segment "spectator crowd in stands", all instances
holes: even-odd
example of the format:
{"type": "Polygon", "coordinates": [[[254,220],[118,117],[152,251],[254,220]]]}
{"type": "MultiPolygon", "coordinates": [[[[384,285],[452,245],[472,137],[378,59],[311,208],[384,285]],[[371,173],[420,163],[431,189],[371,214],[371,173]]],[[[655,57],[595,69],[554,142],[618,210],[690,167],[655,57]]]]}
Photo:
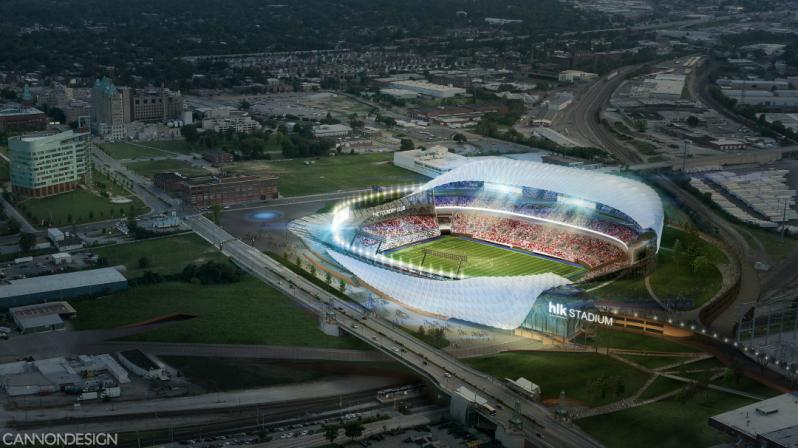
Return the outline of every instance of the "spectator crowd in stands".
{"type": "Polygon", "coordinates": [[[373,244],[363,244],[369,246],[382,240],[381,250],[386,250],[439,236],[440,232],[435,216],[429,215],[408,215],[385,220],[365,226],[361,229],[367,234],[361,238],[361,242],[368,243],[362,240],[371,240],[373,244]],[[368,234],[378,237],[379,238],[368,238],[368,234]]]}
{"type": "Polygon", "coordinates": [[[554,225],[523,222],[519,220],[485,215],[478,215],[458,212],[453,215],[452,233],[469,235],[473,238],[506,245],[585,265],[592,268],[623,259],[625,255],[620,248],[609,242],[554,225]]]}
{"type": "Polygon", "coordinates": [[[617,238],[627,244],[635,241],[639,236],[638,232],[629,226],[603,219],[599,216],[592,215],[577,207],[554,203],[546,204],[517,203],[517,197],[503,200],[491,197],[471,196],[435,196],[436,207],[456,206],[465,207],[477,207],[514,212],[532,217],[551,220],[589,229],[610,236],[617,238]]]}

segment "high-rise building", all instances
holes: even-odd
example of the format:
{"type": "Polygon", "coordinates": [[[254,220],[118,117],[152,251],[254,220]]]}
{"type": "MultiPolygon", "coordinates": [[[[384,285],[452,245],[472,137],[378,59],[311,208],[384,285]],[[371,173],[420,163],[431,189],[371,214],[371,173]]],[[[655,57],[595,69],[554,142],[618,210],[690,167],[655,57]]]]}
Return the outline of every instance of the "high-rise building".
{"type": "Polygon", "coordinates": [[[42,132],[9,138],[12,191],[30,197],[45,197],[73,190],[84,181],[89,168],[87,151],[88,133],[78,133],[71,130],[63,132],[42,132]]]}
{"type": "Polygon", "coordinates": [[[130,114],[130,92],[128,88],[115,86],[111,79],[106,77],[96,81],[92,90],[91,103],[91,127],[93,133],[111,140],[120,140],[126,138],[126,128],[125,124],[131,121],[130,114]]]}
{"type": "Polygon", "coordinates": [[[181,119],[183,111],[183,100],[180,92],[175,92],[163,87],[158,88],[150,87],[141,89],[126,87],[116,86],[111,79],[105,77],[96,81],[92,90],[91,111],[92,132],[109,140],[120,140],[128,137],[128,123],[136,121],[145,122],[164,122],[181,119]]]}
{"type": "Polygon", "coordinates": [[[150,87],[142,89],[132,89],[130,99],[131,116],[133,121],[163,122],[182,118],[183,106],[183,100],[180,92],[175,92],[163,87],[159,88],[150,87]]]}

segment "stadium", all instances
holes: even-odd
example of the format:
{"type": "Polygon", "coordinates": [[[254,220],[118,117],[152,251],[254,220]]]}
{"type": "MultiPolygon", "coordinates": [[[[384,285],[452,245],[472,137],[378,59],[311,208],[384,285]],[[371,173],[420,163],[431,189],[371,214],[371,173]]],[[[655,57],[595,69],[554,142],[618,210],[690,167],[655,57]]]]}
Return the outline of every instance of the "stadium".
{"type": "Polygon", "coordinates": [[[376,192],[336,204],[331,212],[313,215],[290,223],[289,230],[300,236],[317,256],[349,273],[383,297],[416,312],[445,319],[454,319],[506,330],[526,329],[567,336],[575,331],[583,320],[601,321],[604,317],[590,311],[592,304],[575,285],[627,269],[648,268],[656,257],[663,228],[663,205],[654,190],[636,180],[599,172],[534,162],[492,158],[463,165],[437,177],[423,185],[376,192]]]}

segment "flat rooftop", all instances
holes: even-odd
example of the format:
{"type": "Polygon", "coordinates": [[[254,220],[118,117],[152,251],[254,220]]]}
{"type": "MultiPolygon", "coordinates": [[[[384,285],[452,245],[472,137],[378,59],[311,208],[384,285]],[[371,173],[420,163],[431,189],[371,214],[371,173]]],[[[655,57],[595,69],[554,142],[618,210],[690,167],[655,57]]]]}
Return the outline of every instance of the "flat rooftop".
{"type": "MultiPolygon", "coordinates": [[[[781,432],[783,436],[794,437],[797,431],[793,428],[798,427],[798,392],[790,392],[714,416],[709,419],[712,426],[724,428],[746,436],[755,441],[758,436],[777,435],[776,432],[781,432]]],[[[795,437],[793,443],[798,443],[798,437],[795,437]]]]}

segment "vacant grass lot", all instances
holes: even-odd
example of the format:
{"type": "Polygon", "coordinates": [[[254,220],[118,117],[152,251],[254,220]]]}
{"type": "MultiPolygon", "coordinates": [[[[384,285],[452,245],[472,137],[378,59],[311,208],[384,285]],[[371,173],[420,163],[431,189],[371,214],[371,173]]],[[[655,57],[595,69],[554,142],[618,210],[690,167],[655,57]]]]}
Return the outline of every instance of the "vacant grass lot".
{"type": "Polygon", "coordinates": [[[706,421],[709,417],[754,402],[747,399],[710,390],[698,394],[684,403],[671,399],[604,415],[578,420],[576,424],[610,448],[645,447],[671,448],[706,447],[722,443],[734,442],[731,437],[709,427],[706,421]]]}
{"type": "Polygon", "coordinates": [[[177,153],[184,154],[188,154],[194,152],[190,145],[183,140],[163,140],[159,141],[152,141],[139,143],[144,146],[145,146],[164,150],[177,153]]]}
{"type": "Polygon", "coordinates": [[[109,200],[84,190],[77,190],[55,196],[38,199],[28,199],[19,203],[17,207],[30,218],[33,224],[40,226],[44,220],[56,226],[67,225],[74,223],[80,224],[117,218],[128,215],[131,205],[133,205],[136,216],[148,212],[149,208],[139,199],[135,196],[131,197],[133,202],[129,204],[112,204],[109,200]]]}
{"type": "Polygon", "coordinates": [[[160,157],[168,155],[161,151],[144,147],[137,144],[126,143],[104,143],[99,145],[103,151],[113,158],[118,160],[129,159],[141,159],[153,157],[160,157]]]}
{"type": "Polygon", "coordinates": [[[607,347],[621,349],[646,351],[669,352],[695,352],[696,350],[688,346],[669,340],[656,337],[633,333],[629,333],[599,329],[594,339],[588,341],[588,345],[604,348],[607,347]]]}
{"type": "Polygon", "coordinates": [[[126,163],[126,167],[132,170],[142,176],[152,178],[155,173],[171,171],[175,171],[188,176],[195,175],[209,174],[206,170],[194,166],[187,162],[182,160],[166,159],[160,160],[126,163]]]}
{"type": "Polygon", "coordinates": [[[301,309],[289,298],[254,278],[247,276],[238,283],[222,285],[203,285],[178,282],[169,282],[153,285],[136,287],[110,296],[72,302],[79,315],[73,323],[78,330],[112,328],[144,321],[160,316],[176,313],[192,315],[197,318],[182,321],[133,336],[132,340],[198,343],[258,344],[331,348],[368,349],[367,344],[350,337],[335,337],[324,335],[318,328],[316,319],[301,309]]]}
{"type": "Polygon", "coordinates": [[[374,185],[386,186],[425,182],[428,178],[396,166],[392,165],[393,153],[374,153],[361,155],[344,155],[306,159],[295,159],[271,162],[254,161],[238,162],[230,166],[230,170],[241,173],[260,175],[275,175],[279,177],[278,186],[281,194],[285,196],[296,196],[359,188],[367,188],[374,185]]]}
{"type": "Polygon", "coordinates": [[[473,367],[499,378],[513,378],[524,377],[538,384],[542,388],[543,399],[554,399],[559,397],[560,392],[564,390],[568,399],[581,401],[590,406],[603,405],[632,395],[648,380],[648,374],[605,355],[590,353],[522,352],[509,352],[491,356],[463,360],[473,367]],[[608,378],[608,390],[603,398],[598,387],[591,385],[593,380],[599,378],[608,378]],[[624,383],[624,393],[616,395],[616,385],[618,378],[624,383]]]}
{"type": "Polygon", "coordinates": [[[467,276],[515,276],[536,274],[550,272],[564,276],[576,274],[583,271],[582,268],[515,251],[452,236],[446,236],[429,242],[418,244],[392,252],[389,256],[395,259],[420,265],[423,259],[425,268],[436,270],[440,269],[446,272],[457,272],[459,262],[435,256],[427,255],[425,259],[423,250],[427,249],[439,251],[455,255],[464,255],[468,257],[462,268],[461,272],[467,276]]]}
{"type": "Polygon", "coordinates": [[[194,233],[190,233],[168,237],[153,239],[98,248],[94,251],[108,260],[110,266],[123,265],[127,268],[126,277],[131,278],[137,277],[147,270],[161,274],[172,274],[181,272],[186,265],[190,263],[200,264],[209,261],[226,261],[226,257],[204,240],[194,233]],[[139,266],[139,260],[143,257],[147,257],[148,265],[143,268],[139,266]]]}

